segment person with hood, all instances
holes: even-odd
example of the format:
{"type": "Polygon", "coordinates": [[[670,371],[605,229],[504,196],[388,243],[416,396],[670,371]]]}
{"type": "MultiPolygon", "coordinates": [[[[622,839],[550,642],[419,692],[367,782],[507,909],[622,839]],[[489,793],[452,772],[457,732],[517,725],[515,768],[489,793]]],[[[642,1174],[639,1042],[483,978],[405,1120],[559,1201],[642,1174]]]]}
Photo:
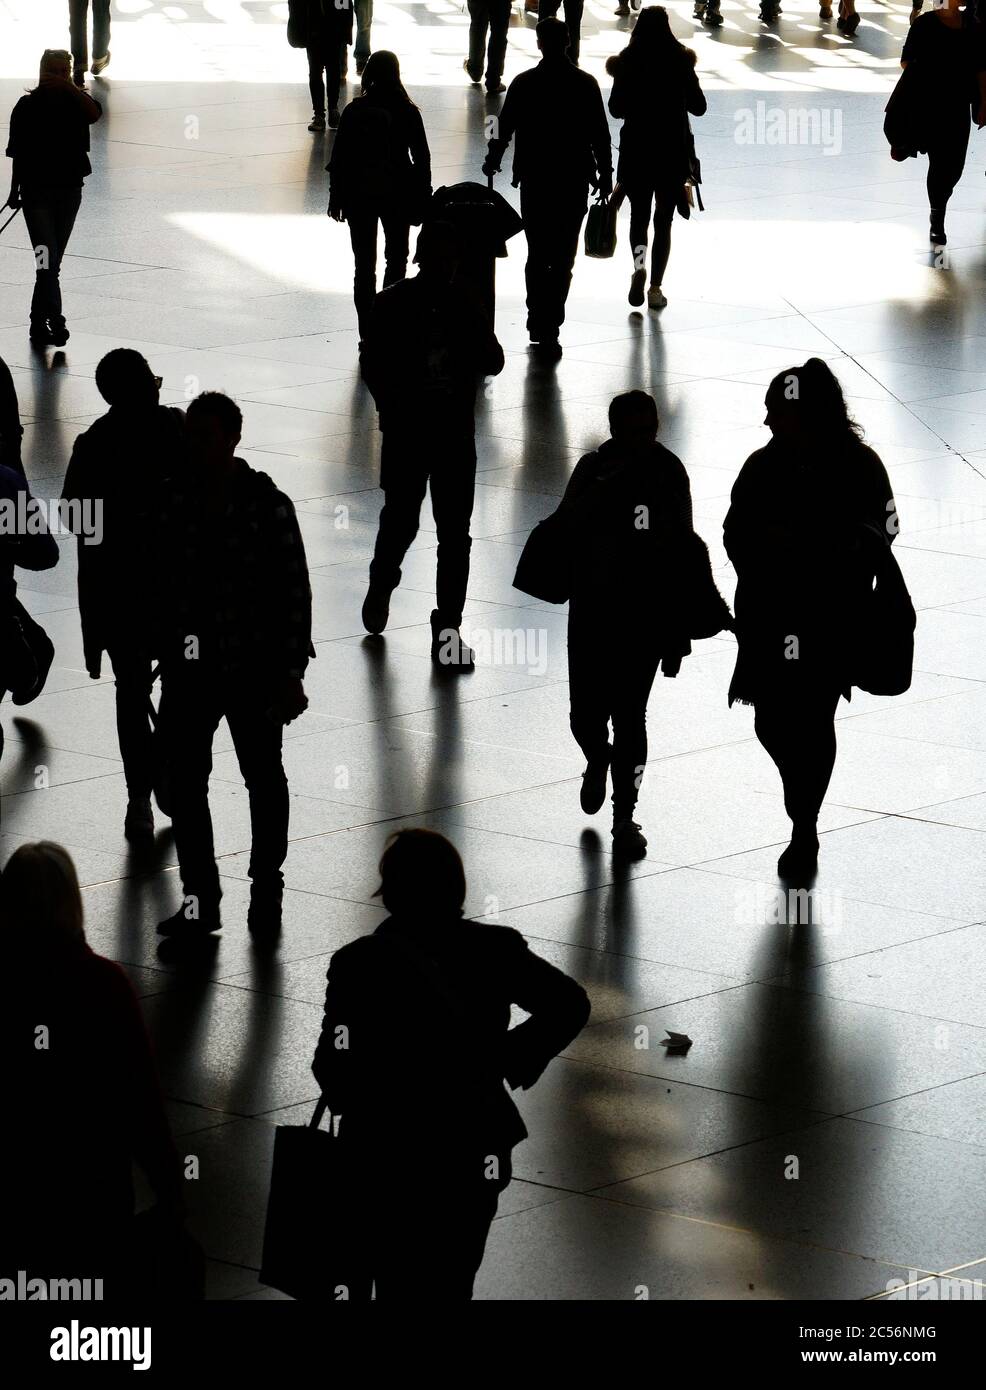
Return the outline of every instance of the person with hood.
{"type": "Polygon", "coordinates": [[[517,930],[464,919],[465,873],[457,850],[445,837],[425,829],[405,829],[391,836],[380,863],[380,896],[389,917],[372,934],[336,950],[329,967],[322,1030],[311,1068],[332,1114],[339,1117],[341,1219],[326,1252],[327,1287],[345,1287],[350,1301],[379,1301],[442,1304],[469,1300],[500,1195],[511,1181],[511,1154],[529,1133],[506,1087],[528,1091],[589,1020],[590,1005],[583,987],[530,950],[517,930]],[[511,1028],[513,1004],[529,1016],[511,1028]]]}
{"type": "Polygon", "coordinates": [[[161,382],[138,351],[119,348],[102,357],[95,371],[96,386],[110,409],[76,439],[63,486],[62,501],[79,506],[68,510],[78,541],[78,594],[86,668],[91,678],[99,680],[105,651],[114,674],[117,732],[128,797],[123,833],[130,842],[146,846],[153,838],[152,791],[162,797],[151,701],[153,678],[148,626],[154,584],[147,551],[147,529],[160,487],[181,462],[184,450],[184,418],[181,410],[159,404],[161,382]]]}
{"type": "Polygon", "coordinates": [[[656,440],[660,421],[653,397],[637,389],[613,398],[609,408],[610,440],[577,462],[558,510],[569,531],[567,562],[571,573],[568,632],[571,731],[587,761],[579,797],[585,814],[596,814],[604,804],[609,776],[612,780],[613,856],[628,861],[644,857],[648,842],[633,817],[647,760],[647,705],[658,667],[669,677],[677,676],[683,658],[691,652],[690,633],[710,636],[732,625],[729,611],[713,585],[704,548],[693,533],[690,485],[683,463],[656,440]]]}
{"type": "Polygon", "coordinates": [[[18,101],[11,112],[7,155],[12,161],[11,185],[6,205],[13,209],[22,208],[37,265],[30,315],[30,340],[36,347],[63,346],[70,337],[62,309],[59,272],[81,204],[84,179],[93,172],[89,158],[91,125],[101,118],[102,106],[71,80],[71,55],[64,50],[46,50],[41,58],[39,85],[18,101]]]}
{"type": "Polygon", "coordinates": [[[161,724],[169,764],[172,822],[184,894],[183,905],[157,928],[162,935],[189,940],[221,929],[220,886],[208,797],[214,735],[224,716],[249,796],[251,829],[249,930],[257,936],[275,937],[281,928],[284,862],[288,846],[289,794],[282,759],[283,728],[307,708],[303,679],[311,655],[311,591],[303,542],[292,502],[266,476],[235,455],[243,427],[237,404],[221,393],[205,392],[191,402],[185,415],[190,461],[163,487],[152,531],[157,550],[154,569],[158,579],[153,640],[162,675],[161,724]]]}
{"type": "Polygon", "coordinates": [[[608,107],[612,116],[623,120],[616,177],[630,204],[630,243],[634,266],[628,298],[633,307],[643,306],[645,291],[648,308],[661,309],[668,303],[662,285],[671,250],[671,227],[675,209],[681,205],[694,151],[688,114],[702,116],[708,107],[695,70],[696,54],[678,41],[671,31],[667,10],[659,6],[647,6],[640,13],[626,49],[606,61],[607,70],[614,79],[608,107]],[[649,281],[647,263],[648,235],[652,214],[654,238],[650,256],[649,281]]]}
{"type": "Polygon", "coordinates": [[[542,61],[511,81],[500,115],[493,125],[483,171],[488,177],[498,172],[509,142],[515,139],[512,183],[520,186],[520,207],[529,249],[526,267],[527,327],[534,354],[548,361],[558,360],[562,351],[559,338],[591,185],[604,200],[612,193],[612,165],[609,127],[598,82],[573,64],[568,53],[568,30],[562,21],[551,17],[538,22],[536,35],[542,61]]]}
{"type": "Polygon", "coordinates": [[[382,225],[385,239],[384,288],[405,278],[408,257],[410,225],[423,221],[431,194],[431,158],[421,114],[401,82],[399,61],[394,53],[380,49],[369,57],[362,74],[362,95],[344,111],[327,168],[330,176],[329,217],[348,223],[354,258],[354,297],[361,337],[365,334],[377,289],[376,278],[378,227],[382,225]]]}

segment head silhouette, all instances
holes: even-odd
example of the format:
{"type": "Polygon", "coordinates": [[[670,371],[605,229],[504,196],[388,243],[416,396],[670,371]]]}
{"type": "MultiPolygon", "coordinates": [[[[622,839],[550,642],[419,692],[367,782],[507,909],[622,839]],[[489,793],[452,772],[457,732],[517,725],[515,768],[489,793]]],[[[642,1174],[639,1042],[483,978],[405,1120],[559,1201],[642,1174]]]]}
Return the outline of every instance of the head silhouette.
{"type": "Polygon", "coordinates": [[[391,916],[425,915],[436,918],[461,916],[466,887],[463,863],[456,848],[442,834],[424,829],[413,828],[399,831],[390,837],[379,864],[381,885],[377,892],[391,916]]]}
{"type": "Polygon", "coordinates": [[[95,379],[97,387],[104,400],[112,407],[127,409],[147,409],[159,403],[159,389],[158,382],[145,358],[136,350],[120,348],[112,350],[102,358],[96,368],[95,379]]]}
{"type": "Polygon", "coordinates": [[[421,275],[447,284],[453,279],[461,255],[460,240],[455,227],[447,222],[437,220],[427,222],[422,226],[417,239],[414,261],[419,267],[421,275]]]}
{"type": "Polygon", "coordinates": [[[226,469],[231,465],[242,434],[242,415],[237,405],[225,394],[218,392],[204,392],[192,401],[186,410],[186,428],[190,448],[197,461],[211,468],[226,469]]]}
{"type": "Polygon", "coordinates": [[[810,442],[847,435],[859,435],[859,430],[849,415],[840,383],[826,363],[819,358],[810,358],[803,364],[780,373],[770,383],[765,398],[766,413],[764,422],[776,438],[810,442]]]}
{"type": "Polygon", "coordinates": [[[364,68],[361,80],[361,90],[364,95],[372,90],[378,95],[397,97],[410,103],[410,98],[402,83],[399,59],[396,54],[388,50],[377,50],[370,55],[364,68]]]}
{"type": "Polygon", "coordinates": [[[549,59],[563,57],[568,49],[570,40],[569,31],[567,25],[556,17],[551,17],[540,21],[537,25],[535,30],[537,45],[544,58],[549,59]]]}
{"type": "Polygon", "coordinates": [[[637,452],[652,447],[656,438],[659,425],[659,418],[656,403],[651,395],[641,390],[633,390],[615,397],[610,404],[608,415],[611,435],[615,443],[627,452],[637,452]]]}
{"type": "Polygon", "coordinates": [[[70,80],[72,71],[72,54],[65,50],[55,49],[46,49],[43,53],[40,61],[39,76],[39,82],[54,79],[70,80]]]}
{"type": "Polygon", "coordinates": [[[74,863],[64,847],[49,841],[24,844],[16,850],[7,863],[0,878],[0,922],[9,942],[14,941],[23,949],[47,959],[75,950],[84,943],[83,905],[74,863]]]}

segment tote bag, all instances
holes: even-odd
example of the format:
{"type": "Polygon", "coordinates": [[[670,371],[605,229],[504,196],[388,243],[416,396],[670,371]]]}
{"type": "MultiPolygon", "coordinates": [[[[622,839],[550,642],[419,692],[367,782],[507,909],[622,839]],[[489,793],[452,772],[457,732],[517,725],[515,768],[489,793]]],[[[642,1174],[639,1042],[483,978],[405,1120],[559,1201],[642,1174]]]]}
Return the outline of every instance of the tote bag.
{"type": "Polygon", "coordinates": [[[875,583],[863,604],[856,637],[855,669],[852,684],[865,692],[882,696],[892,696],[904,693],[911,684],[916,614],[900,568],[888,544],[881,539],[881,554],[876,568],[875,583]]]}
{"type": "Polygon", "coordinates": [[[331,1131],[318,1128],[328,1106],[324,1098],[319,1099],[308,1126],[277,1126],[259,1281],[297,1299],[332,1298],[329,1264],[334,1260],[333,1235],[343,1208],[339,1190],[343,1180],[339,1140],[331,1131]]]}
{"type": "Polygon", "coordinates": [[[617,208],[613,201],[600,198],[590,206],[586,221],[584,237],[585,254],[592,258],[611,258],[616,251],[617,234],[616,230],[617,208]]]}
{"type": "Polygon", "coordinates": [[[537,524],[529,536],[519,559],[512,586],[541,601],[560,604],[567,602],[571,594],[572,539],[571,515],[560,509],[537,524]]]}

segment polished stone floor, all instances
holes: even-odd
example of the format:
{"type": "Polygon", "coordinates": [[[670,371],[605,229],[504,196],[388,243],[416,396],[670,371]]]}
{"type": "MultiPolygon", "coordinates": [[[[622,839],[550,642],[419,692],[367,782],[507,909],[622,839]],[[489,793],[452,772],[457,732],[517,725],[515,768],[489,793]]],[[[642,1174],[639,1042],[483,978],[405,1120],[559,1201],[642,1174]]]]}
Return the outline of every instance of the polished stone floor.
{"type": "MultiPolygon", "coordinates": [[[[245,455],[296,499],[312,569],[318,658],[309,670],[310,711],[287,731],[293,815],[284,941],[274,958],[254,952],[244,926],[248,829],[245,795],[225,731],[218,741],[212,790],[228,923],[211,959],[193,970],[159,959],[153,923],[179,901],[173,846],[161,828],[156,873],[142,873],[121,840],[124,794],[108,680],[91,683],[82,665],[72,543],[57,570],[26,578],[19,592],[58,648],[46,694],[20,716],[4,706],[3,851],[42,835],[69,845],[84,881],[89,941],[125,966],[142,998],[181,1149],[202,1163],[188,1196],[216,1298],[259,1297],[256,1273],[273,1126],[307,1116],[316,1092],[309,1070],[329,954],[377,923],[375,864],[387,833],[403,823],[440,827],[461,847],[468,868],[470,912],[519,927],[537,950],[578,977],[593,997],[591,1024],[520,1103],[529,1125],[476,1288],[480,1299],[816,1299],[882,1297],[902,1282],[946,1296],[986,1273],[986,201],[980,134],[950,212],[948,258],[929,256],[922,165],[891,163],[880,125],[907,23],[907,0],[861,0],[862,27],[850,43],[805,0],[790,0],[773,31],[756,22],[754,0],[725,0],[719,34],[697,31],[686,0],[672,4],[675,31],[694,42],[711,109],[696,125],[708,210],[677,226],[662,315],[628,312],[629,252],[608,263],[579,260],[558,367],[537,367],[525,355],[521,244],[500,264],[497,329],[509,356],[479,409],[479,470],[468,626],[482,659],[472,678],[449,684],[426,659],[435,539],[429,519],[415,546],[384,643],[365,641],[358,616],[379,502],[375,416],[357,376],[347,231],[324,218],[326,141],[308,135],[304,59],[284,43],[284,4],[120,0],[94,144],[94,169],[63,278],[72,339],[65,353],[31,356],[25,330],[32,262],[20,221],[0,241],[0,352],[12,366],[26,422],[26,467],[37,495],[56,497],[73,439],[102,409],[92,378],[95,361],[121,343],[144,351],[176,403],[206,387],[230,390],[245,411],[245,455]],[[579,453],[603,438],[609,396],[639,385],[659,399],[664,440],[683,458],[723,592],[733,592],[719,532],[731,484],[747,453],[764,442],[762,394],[770,375],[814,352],[831,362],[894,482],[903,526],[897,552],[920,614],[913,688],[895,701],[859,696],[839,710],[840,757],[822,818],[822,865],[808,923],[778,897],[773,865],[787,830],[776,779],[744,709],[725,708],[733,640],[702,642],[676,681],[658,680],[651,706],[652,750],[640,809],[651,853],[625,877],[613,871],[604,815],[588,822],[578,808],[579,756],[567,729],[564,614],[511,588],[514,563],[528,529],[552,509],[579,453]],[[694,1039],[687,1056],[664,1054],[664,1028],[694,1039]]],[[[468,15],[446,0],[378,2],[374,46],[397,49],[430,135],[437,184],[477,176],[488,106],[460,72],[468,15]]],[[[31,79],[41,47],[65,43],[62,0],[1,0],[0,120],[31,79]]],[[[585,64],[598,78],[627,33],[610,0],[587,0],[585,64]]],[[[533,23],[514,12],[506,76],[531,63],[533,23]]]]}

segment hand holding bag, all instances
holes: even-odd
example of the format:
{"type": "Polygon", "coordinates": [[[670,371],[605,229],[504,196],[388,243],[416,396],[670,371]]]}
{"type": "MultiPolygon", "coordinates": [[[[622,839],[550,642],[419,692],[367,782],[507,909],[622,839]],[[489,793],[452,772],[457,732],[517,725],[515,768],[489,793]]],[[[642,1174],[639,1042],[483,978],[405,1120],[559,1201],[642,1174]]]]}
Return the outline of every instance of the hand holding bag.
{"type": "Polygon", "coordinates": [[[338,1252],[336,1244],[343,1205],[339,1192],[343,1182],[340,1142],[335,1134],[318,1128],[328,1106],[324,1098],[319,1099],[308,1126],[280,1126],[276,1127],[270,1189],[268,1201],[259,1282],[287,1293],[295,1299],[333,1298],[329,1268],[338,1252]]]}
{"type": "Polygon", "coordinates": [[[615,254],[617,238],[616,230],[617,206],[612,199],[600,198],[590,206],[586,221],[584,237],[585,254],[592,258],[610,258],[615,254]]]}

